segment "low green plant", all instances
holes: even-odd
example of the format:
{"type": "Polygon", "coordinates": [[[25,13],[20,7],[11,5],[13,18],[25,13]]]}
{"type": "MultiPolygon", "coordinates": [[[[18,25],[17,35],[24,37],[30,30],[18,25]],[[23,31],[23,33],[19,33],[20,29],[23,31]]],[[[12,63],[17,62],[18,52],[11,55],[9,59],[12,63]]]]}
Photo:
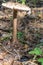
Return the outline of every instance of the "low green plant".
{"type": "Polygon", "coordinates": [[[16,0],[16,2],[19,2],[23,4],[23,6],[26,2],[26,0],[16,0]]]}
{"type": "Polygon", "coordinates": [[[0,41],[6,41],[10,39],[10,37],[5,37],[0,39],[2,40],[0,41]]]}
{"type": "Polygon", "coordinates": [[[43,58],[39,58],[38,61],[38,62],[42,63],[40,64],[43,65],[43,58]]]}
{"type": "MultiPolygon", "coordinates": [[[[31,51],[28,53],[34,55],[33,61],[34,60],[36,60],[36,57],[40,55],[43,55],[42,50],[40,48],[36,47],[37,48],[33,48],[35,49],[31,51]]],[[[37,57],[37,61],[41,63],[41,65],[43,65],[43,58],[39,58],[39,60],[37,57]]]]}
{"type": "Polygon", "coordinates": [[[22,32],[18,32],[17,35],[18,40],[22,42],[24,41],[24,33],[22,32]]]}
{"type": "Polygon", "coordinates": [[[23,5],[24,4],[26,3],[26,0],[21,0],[23,5]]]}
{"type": "Polygon", "coordinates": [[[13,34],[9,33],[7,34],[1,38],[1,41],[6,41],[10,39],[11,39],[12,35],[13,34]]]}
{"type": "Polygon", "coordinates": [[[26,44],[25,38],[23,37],[25,37],[23,32],[17,32],[17,37],[19,41],[23,44],[26,44]]]}
{"type": "Polygon", "coordinates": [[[42,50],[41,49],[36,47],[35,49],[29,52],[29,54],[35,55],[34,56],[33,60],[34,59],[35,60],[37,56],[41,55],[42,54],[42,50]]]}

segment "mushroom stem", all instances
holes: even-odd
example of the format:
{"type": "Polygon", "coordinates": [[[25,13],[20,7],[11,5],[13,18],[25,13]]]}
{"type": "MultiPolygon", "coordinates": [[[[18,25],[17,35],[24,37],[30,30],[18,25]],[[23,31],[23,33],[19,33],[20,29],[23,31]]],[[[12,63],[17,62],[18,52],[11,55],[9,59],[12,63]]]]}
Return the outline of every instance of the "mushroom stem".
{"type": "Polygon", "coordinates": [[[13,42],[16,42],[17,40],[17,10],[13,10],[13,42]]]}

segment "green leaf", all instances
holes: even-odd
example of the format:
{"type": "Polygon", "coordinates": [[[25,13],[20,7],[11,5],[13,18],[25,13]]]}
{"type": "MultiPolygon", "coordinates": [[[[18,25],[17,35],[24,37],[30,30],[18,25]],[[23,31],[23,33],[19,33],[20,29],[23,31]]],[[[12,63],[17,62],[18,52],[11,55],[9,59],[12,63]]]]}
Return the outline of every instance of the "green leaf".
{"type": "Polygon", "coordinates": [[[38,61],[38,62],[42,62],[43,64],[43,58],[39,58],[38,61]]]}
{"type": "Polygon", "coordinates": [[[41,55],[42,53],[41,49],[39,48],[35,48],[34,51],[36,55],[41,55]]]}
{"type": "Polygon", "coordinates": [[[23,33],[22,32],[18,32],[17,35],[18,39],[24,38],[23,37],[23,33]]]}
{"type": "Polygon", "coordinates": [[[17,35],[17,39],[18,37],[19,41],[23,42],[24,40],[24,33],[22,32],[18,32],[17,35]]]}
{"type": "Polygon", "coordinates": [[[41,55],[42,53],[41,49],[39,48],[35,48],[35,49],[29,52],[29,54],[41,55]]]}
{"type": "Polygon", "coordinates": [[[39,58],[38,61],[38,62],[42,63],[40,64],[43,65],[43,58],[39,58]]]}
{"type": "Polygon", "coordinates": [[[25,4],[26,0],[22,0],[22,4],[25,4]]]}
{"type": "Polygon", "coordinates": [[[40,64],[43,65],[43,62],[40,64]]]}
{"type": "Polygon", "coordinates": [[[34,51],[30,51],[29,54],[35,54],[35,52],[34,51]]]}

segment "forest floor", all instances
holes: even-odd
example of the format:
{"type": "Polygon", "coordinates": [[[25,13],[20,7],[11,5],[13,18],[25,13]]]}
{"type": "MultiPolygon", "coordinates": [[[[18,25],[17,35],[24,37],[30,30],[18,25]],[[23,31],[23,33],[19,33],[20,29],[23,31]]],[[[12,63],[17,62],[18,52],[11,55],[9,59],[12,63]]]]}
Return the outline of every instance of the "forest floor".
{"type": "Polygon", "coordinates": [[[21,13],[20,15],[23,15],[21,16],[18,16],[18,30],[19,32],[23,32],[24,34],[23,38],[21,39],[23,39],[22,42],[19,41],[19,39],[18,39],[18,43],[13,43],[12,40],[12,35],[13,25],[12,21],[13,21],[12,11],[11,10],[7,10],[4,12],[5,11],[0,11],[0,65],[38,65],[40,64],[33,62],[35,61],[31,61],[31,60],[33,56],[28,54],[28,52],[38,46],[43,50],[43,43],[42,45],[43,41],[43,19],[37,17],[33,17],[28,15],[23,16],[24,15],[21,13]],[[21,43],[23,42],[24,40],[24,43],[21,43]]]}

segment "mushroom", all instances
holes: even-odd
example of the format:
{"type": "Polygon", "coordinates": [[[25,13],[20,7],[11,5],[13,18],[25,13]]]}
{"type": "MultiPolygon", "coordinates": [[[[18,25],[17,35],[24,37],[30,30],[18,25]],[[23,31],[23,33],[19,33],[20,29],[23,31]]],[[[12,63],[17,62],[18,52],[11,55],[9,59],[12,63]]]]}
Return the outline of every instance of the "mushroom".
{"type": "Polygon", "coordinates": [[[17,40],[17,15],[18,11],[23,11],[30,12],[27,14],[30,14],[31,10],[28,6],[21,4],[12,2],[8,2],[6,3],[2,3],[2,6],[8,8],[12,9],[13,11],[13,42],[16,42],[17,40]]]}

